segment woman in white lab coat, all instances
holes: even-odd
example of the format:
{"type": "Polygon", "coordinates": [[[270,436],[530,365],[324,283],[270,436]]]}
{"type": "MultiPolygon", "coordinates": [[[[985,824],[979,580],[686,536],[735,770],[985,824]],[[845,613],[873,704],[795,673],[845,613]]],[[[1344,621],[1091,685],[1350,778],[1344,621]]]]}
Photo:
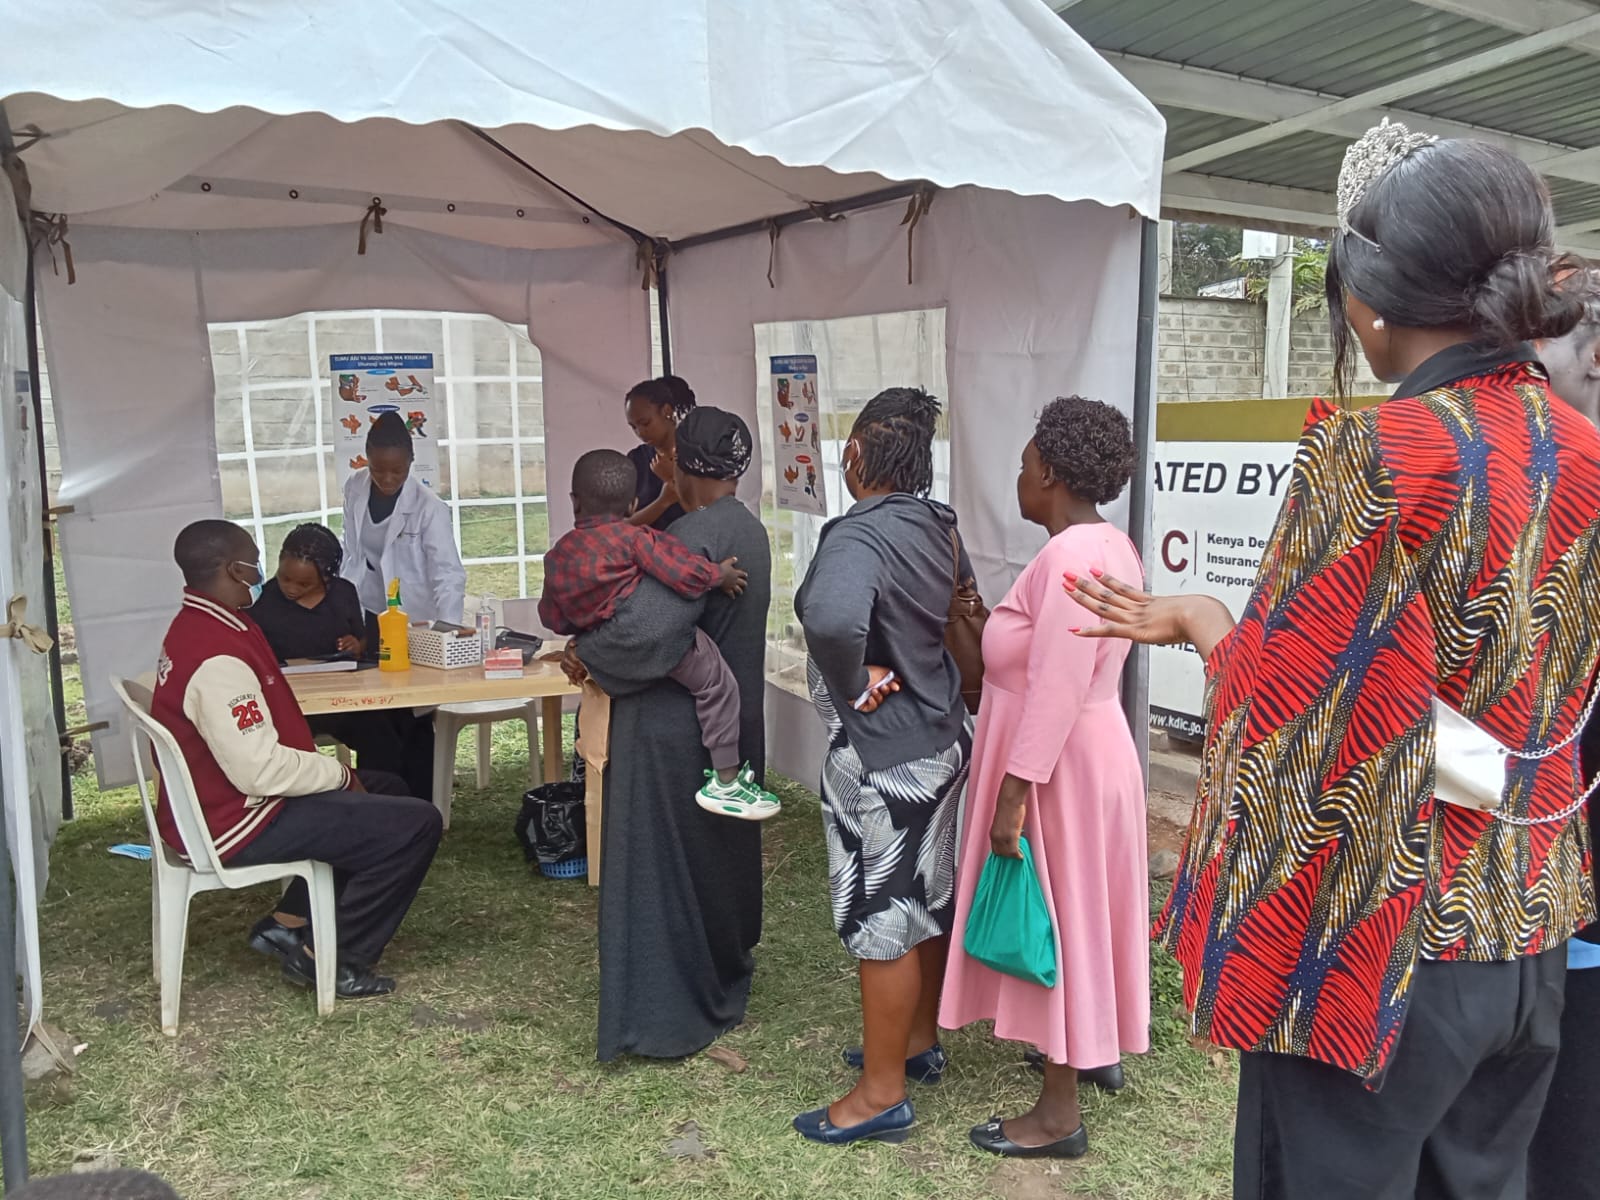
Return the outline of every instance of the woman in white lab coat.
{"type": "Polygon", "coordinates": [[[369,429],[366,445],[367,467],[352,474],[344,487],[343,530],[344,556],[342,575],[356,585],[364,610],[373,617],[385,609],[389,581],[399,578],[402,607],[412,621],[463,622],[466,575],[454,537],[448,506],[410,473],[414,454],[410,432],[397,412],[383,413],[369,429]]]}

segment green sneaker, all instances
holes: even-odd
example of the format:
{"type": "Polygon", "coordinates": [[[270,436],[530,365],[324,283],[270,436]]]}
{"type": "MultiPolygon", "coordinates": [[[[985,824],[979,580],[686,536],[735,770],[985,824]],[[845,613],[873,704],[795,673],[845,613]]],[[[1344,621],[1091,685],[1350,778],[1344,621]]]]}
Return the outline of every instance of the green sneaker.
{"type": "Polygon", "coordinates": [[[709,812],[738,819],[760,821],[768,819],[782,810],[777,798],[757,787],[747,764],[729,784],[721,782],[714,771],[705,771],[706,783],[696,794],[696,802],[703,809],[709,812]]]}
{"type": "Polygon", "coordinates": [[[756,781],[751,765],[747,762],[740,769],[738,776],[739,780],[751,787],[759,790],[764,799],[781,808],[781,804],[777,796],[761,787],[756,781]]]}

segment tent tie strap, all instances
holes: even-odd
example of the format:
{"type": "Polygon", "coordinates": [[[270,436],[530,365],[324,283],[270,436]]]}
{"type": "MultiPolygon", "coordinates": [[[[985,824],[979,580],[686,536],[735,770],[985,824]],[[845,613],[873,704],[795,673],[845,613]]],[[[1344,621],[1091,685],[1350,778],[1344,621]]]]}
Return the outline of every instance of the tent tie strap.
{"type": "Polygon", "coordinates": [[[380,198],[374,196],[361,221],[358,240],[358,256],[367,254],[369,227],[372,233],[383,234],[383,218],[387,212],[380,198]]]}
{"type": "Polygon", "coordinates": [[[67,272],[67,282],[69,286],[76,282],[75,267],[71,245],[68,239],[69,227],[67,214],[58,213],[44,213],[36,210],[31,213],[30,228],[30,242],[34,248],[45,247],[50,256],[53,273],[59,275],[54,246],[60,245],[67,272]]]}
{"type": "Polygon", "coordinates": [[[935,189],[929,187],[920,189],[912,195],[906,212],[900,224],[907,228],[907,285],[914,283],[913,273],[913,252],[915,228],[930,209],[935,189]]]}
{"type": "Polygon", "coordinates": [[[767,271],[767,280],[770,288],[775,288],[775,261],[778,242],[781,235],[781,226],[775,218],[766,222],[769,236],[769,259],[767,271]]]}
{"type": "Polygon", "coordinates": [[[11,597],[6,610],[7,621],[0,627],[0,638],[21,640],[35,654],[46,654],[54,644],[53,640],[44,630],[25,621],[27,598],[23,593],[11,597]]]}
{"type": "Polygon", "coordinates": [[[662,268],[671,248],[662,242],[646,238],[636,241],[636,265],[641,272],[641,289],[646,291],[658,288],[662,268]]]}

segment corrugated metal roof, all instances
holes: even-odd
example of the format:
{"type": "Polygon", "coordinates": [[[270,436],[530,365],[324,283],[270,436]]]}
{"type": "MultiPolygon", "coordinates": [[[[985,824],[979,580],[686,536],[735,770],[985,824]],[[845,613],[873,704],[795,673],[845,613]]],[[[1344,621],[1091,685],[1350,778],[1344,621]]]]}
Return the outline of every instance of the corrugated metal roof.
{"type": "Polygon", "coordinates": [[[1202,173],[1266,184],[1332,192],[1350,139],[1314,132],[1306,132],[1290,135],[1273,142],[1206,164],[1198,169],[1202,173]]]}
{"type": "Polygon", "coordinates": [[[1463,83],[1408,98],[1402,103],[1407,109],[1534,138],[1581,147],[1600,145],[1600,58],[1577,51],[1560,50],[1484,73],[1463,83]]]}
{"type": "Polygon", "coordinates": [[[1514,39],[1514,33],[1397,0],[1357,0],[1353,3],[1331,3],[1327,0],[1083,0],[1062,14],[1071,26],[1098,49],[1132,54],[1312,90],[1349,96],[1514,39]]]}
{"type": "Polygon", "coordinates": [[[1162,105],[1157,105],[1167,122],[1166,153],[1168,157],[1220,141],[1250,129],[1259,127],[1260,122],[1162,105]]]}
{"type": "Polygon", "coordinates": [[[1600,219],[1600,186],[1571,181],[1551,180],[1549,184],[1559,224],[1573,224],[1600,219]]]}
{"type": "MultiPolygon", "coordinates": [[[[1492,8],[1479,20],[1441,11],[1412,0],[1080,0],[1062,12],[1063,19],[1100,51],[1236,77],[1246,90],[1229,80],[1179,77],[1168,95],[1153,94],[1168,122],[1168,158],[1205,148],[1292,112],[1266,93],[1248,92],[1248,84],[1272,84],[1335,98],[1352,97],[1517,40],[1540,14],[1528,0],[1488,0],[1507,15],[1499,24],[1492,8]],[[1260,121],[1248,119],[1257,94],[1262,108],[1260,121]]],[[[1559,157],[1562,150],[1600,147],[1600,54],[1562,48],[1472,75],[1454,83],[1393,101],[1389,107],[1528,140],[1529,158],[1559,157]]],[[[1349,135],[1335,122],[1335,132],[1305,129],[1191,168],[1195,173],[1242,182],[1332,193],[1349,135]]],[[[1558,221],[1568,226],[1600,219],[1600,185],[1584,180],[1550,179],[1558,221]]],[[[1250,212],[1250,201],[1231,194],[1225,211],[1239,217],[1250,212]]],[[[1599,232],[1582,237],[1593,254],[1600,246],[1599,232]]],[[[1262,195],[1261,210],[1276,211],[1271,197],[1262,195]]],[[[1599,14],[1600,0],[1577,0],[1599,14]]]]}

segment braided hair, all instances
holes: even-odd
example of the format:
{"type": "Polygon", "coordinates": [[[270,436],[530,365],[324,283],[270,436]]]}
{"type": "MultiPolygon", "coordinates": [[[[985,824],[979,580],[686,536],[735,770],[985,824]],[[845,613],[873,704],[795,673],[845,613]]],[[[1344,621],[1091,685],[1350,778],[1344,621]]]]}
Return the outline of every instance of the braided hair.
{"type": "Polygon", "coordinates": [[[696,406],[696,395],[685,379],[675,375],[665,375],[659,378],[672,393],[675,408],[680,419],[696,406]]]}
{"type": "Polygon", "coordinates": [[[337,536],[325,526],[313,522],[297,526],[289,533],[282,545],[280,556],[302,560],[313,564],[325,585],[337,576],[343,559],[343,549],[337,536]]]}
{"type": "Polygon", "coordinates": [[[665,376],[639,382],[628,391],[625,397],[625,404],[640,398],[655,408],[669,408],[679,420],[696,406],[695,394],[686,381],[676,376],[665,376]]]}
{"type": "Polygon", "coordinates": [[[882,391],[865,405],[854,423],[851,436],[860,446],[859,471],[861,482],[870,489],[884,486],[918,496],[928,496],[933,484],[932,441],[940,411],[938,400],[921,388],[897,387],[882,391]]]}

